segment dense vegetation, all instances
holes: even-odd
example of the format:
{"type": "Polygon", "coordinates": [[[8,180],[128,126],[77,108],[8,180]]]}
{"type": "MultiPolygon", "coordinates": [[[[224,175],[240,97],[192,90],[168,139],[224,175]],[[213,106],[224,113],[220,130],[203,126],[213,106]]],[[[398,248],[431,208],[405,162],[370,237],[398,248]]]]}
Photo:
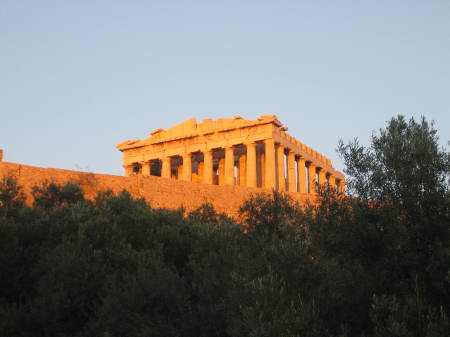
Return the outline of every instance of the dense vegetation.
{"type": "Polygon", "coordinates": [[[22,191],[13,178],[4,178],[0,185],[0,336],[255,336],[374,336],[450,336],[449,153],[438,147],[435,128],[424,120],[418,122],[398,117],[391,120],[385,129],[374,135],[368,148],[355,141],[338,147],[345,161],[350,197],[323,190],[318,204],[303,208],[283,194],[257,195],[244,203],[238,223],[206,205],[188,214],[181,210],[154,209],[142,200],[133,200],[126,191],[114,196],[111,192],[100,193],[94,201],[87,200],[78,186],[71,183],[61,186],[49,183],[33,188],[34,204],[26,207],[22,191]]]}

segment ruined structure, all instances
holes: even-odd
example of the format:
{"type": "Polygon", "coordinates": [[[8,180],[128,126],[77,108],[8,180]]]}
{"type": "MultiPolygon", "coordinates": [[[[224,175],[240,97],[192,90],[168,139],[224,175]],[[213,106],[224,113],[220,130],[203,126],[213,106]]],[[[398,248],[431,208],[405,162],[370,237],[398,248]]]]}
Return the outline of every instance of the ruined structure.
{"type": "Polygon", "coordinates": [[[34,185],[39,185],[46,181],[62,184],[68,181],[78,183],[89,199],[94,199],[100,191],[110,190],[116,193],[126,189],[133,197],[142,198],[154,207],[159,207],[191,211],[206,203],[212,204],[217,211],[236,217],[242,203],[256,193],[270,194],[273,188],[287,193],[297,202],[303,205],[317,201],[316,188],[320,185],[326,185],[342,193],[345,185],[343,174],[333,169],[330,160],[287,134],[286,129],[274,116],[262,116],[255,120],[248,120],[237,117],[232,119],[206,120],[198,124],[195,119],[188,120],[167,130],[154,130],[148,139],[123,142],[117,146],[123,153],[126,177],[49,168],[36,167],[2,161],[3,151],[0,149],[0,180],[4,177],[14,177],[25,192],[29,205],[33,202],[32,190],[34,185]],[[173,179],[161,179],[160,176],[173,179]]]}
{"type": "Polygon", "coordinates": [[[126,176],[156,176],[215,185],[235,185],[292,192],[315,194],[319,185],[328,186],[342,193],[345,185],[343,174],[332,167],[331,160],[286,133],[287,129],[274,115],[265,115],[251,121],[237,116],[231,119],[205,120],[199,123],[193,118],[166,130],[158,129],[151,132],[151,136],[143,140],[124,141],[116,146],[123,154],[123,164],[126,176]]]}

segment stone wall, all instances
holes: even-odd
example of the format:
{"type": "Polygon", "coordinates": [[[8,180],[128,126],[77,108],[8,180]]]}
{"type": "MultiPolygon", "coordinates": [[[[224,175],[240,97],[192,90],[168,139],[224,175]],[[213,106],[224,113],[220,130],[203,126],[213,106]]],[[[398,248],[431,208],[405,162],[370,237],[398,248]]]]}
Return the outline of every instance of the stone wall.
{"type": "MultiPolygon", "coordinates": [[[[56,183],[61,183],[72,181],[80,185],[88,198],[92,199],[98,192],[110,189],[116,193],[126,189],[132,196],[144,198],[154,208],[162,207],[172,209],[183,207],[189,211],[194,209],[205,203],[211,203],[217,211],[222,212],[235,217],[241,204],[253,194],[268,192],[261,189],[236,186],[227,186],[209,185],[193,182],[188,182],[152,176],[134,176],[128,177],[102,174],[98,174],[51,168],[42,168],[6,162],[0,162],[0,177],[9,176],[15,177],[23,188],[27,196],[27,202],[32,203],[31,188],[47,180],[56,183]]],[[[289,193],[293,198],[301,203],[311,200],[311,195],[299,193],[289,193]]]]}

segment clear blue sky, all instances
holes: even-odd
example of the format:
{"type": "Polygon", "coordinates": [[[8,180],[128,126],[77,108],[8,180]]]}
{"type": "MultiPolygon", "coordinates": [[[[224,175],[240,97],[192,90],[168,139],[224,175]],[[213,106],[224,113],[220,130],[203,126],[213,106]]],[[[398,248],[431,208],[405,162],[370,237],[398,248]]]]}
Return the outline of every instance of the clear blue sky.
{"type": "Polygon", "coordinates": [[[383,127],[388,119],[397,114],[426,117],[435,120],[443,146],[450,140],[450,0],[362,1],[182,1],[0,0],[0,147],[6,151],[4,160],[37,166],[84,170],[102,173],[122,174],[121,155],[115,148],[115,144],[128,139],[145,138],[152,129],[169,127],[190,117],[205,118],[231,117],[238,114],[246,118],[254,118],[261,114],[276,114],[289,128],[289,133],[332,159],[336,168],[343,169],[335,150],[339,137],[348,140],[357,136],[365,143],[373,130],[383,127]]]}

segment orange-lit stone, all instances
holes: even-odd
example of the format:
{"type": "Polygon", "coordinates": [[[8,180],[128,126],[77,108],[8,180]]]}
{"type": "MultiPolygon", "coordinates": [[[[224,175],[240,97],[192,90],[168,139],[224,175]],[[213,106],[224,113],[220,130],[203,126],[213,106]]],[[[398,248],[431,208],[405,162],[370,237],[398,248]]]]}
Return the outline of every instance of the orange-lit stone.
{"type": "Polygon", "coordinates": [[[307,192],[306,188],[307,184],[306,182],[305,159],[302,157],[300,157],[297,162],[298,187],[298,191],[301,193],[305,193],[307,192]]]}
{"type": "Polygon", "coordinates": [[[256,164],[257,166],[256,155],[256,143],[248,143],[247,146],[247,165],[246,163],[247,169],[246,178],[247,186],[250,187],[257,187],[257,169],[256,164]]]}
{"type": "Polygon", "coordinates": [[[267,140],[265,140],[265,163],[264,167],[265,175],[265,189],[276,189],[276,165],[275,148],[275,144],[272,138],[267,140]]]}
{"type": "Polygon", "coordinates": [[[295,153],[291,150],[288,154],[288,190],[291,192],[295,192],[297,191],[296,184],[296,180],[295,161],[295,153]]]}
{"type": "Polygon", "coordinates": [[[183,207],[187,210],[192,210],[207,202],[213,204],[217,211],[236,216],[238,208],[253,194],[258,192],[267,193],[276,188],[290,194],[297,202],[315,201],[316,167],[320,168],[319,175],[319,184],[325,184],[327,176],[329,187],[337,189],[340,194],[345,192],[345,179],[343,174],[333,168],[330,160],[286,133],[287,128],[273,115],[265,115],[249,121],[238,116],[232,119],[204,120],[198,124],[195,117],[166,130],[156,128],[147,139],[121,142],[117,147],[122,153],[125,177],[28,166],[3,162],[3,150],[0,150],[0,176],[12,176],[18,179],[19,184],[23,186],[29,202],[32,202],[31,187],[45,180],[60,183],[71,181],[80,184],[88,198],[94,198],[96,193],[110,189],[115,192],[125,189],[134,197],[143,198],[154,207],[164,207],[172,209],[183,207]],[[285,150],[288,155],[287,166],[287,182],[285,175],[285,150]],[[305,177],[308,169],[309,182],[305,177]]]}
{"type": "Polygon", "coordinates": [[[285,191],[286,189],[285,169],[285,165],[284,148],[280,145],[276,148],[277,158],[277,167],[278,165],[277,174],[278,172],[277,189],[280,191],[285,191]]]}
{"type": "Polygon", "coordinates": [[[307,191],[311,194],[316,194],[316,166],[312,163],[310,163],[308,167],[308,173],[309,181],[308,185],[309,187],[309,191],[307,191]]]}
{"type": "MultiPolygon", "coordinates": [[[[248,120],[237,116],[233,118],[216,120],[206,119],[199,124],[194,117],[167,130],[157,129],[151,132],[147,139],[121,142],[117,147],[123,154],[123,165],[127,176],[138,174],[145,175],[149,172],[148,163],[155,160],[162,161],[161,177],[219,185],[235,185],[273,189],[306,192],[306,183],[302,169],[306,160],[313,167],[321,168],[319,183],[323,184],[325,177],[333,176],[344,182],[344,175],[333,168],[329,159],[287,134],[287,127],[280,122],[275,115],[263,115],[254,120],[248,120]],[[197,153],[195,165],[191,163],[192,176],[189,173],[189,159],[185,156],[197,153]],[[179,158],[183,158],[183,164],[176,160],[172,166],[168,158],[179,158]],[[285,171],[285,150],[288,155],[287,175],[285,171]],[[297,172],[295,172],[295,158],[301,158],[297,165],[297,172]]],[[[314,188],[311,188],[311,193],[315,193],[315,173],[311,171],[310,179],[314,178],[314,188]]]]}

